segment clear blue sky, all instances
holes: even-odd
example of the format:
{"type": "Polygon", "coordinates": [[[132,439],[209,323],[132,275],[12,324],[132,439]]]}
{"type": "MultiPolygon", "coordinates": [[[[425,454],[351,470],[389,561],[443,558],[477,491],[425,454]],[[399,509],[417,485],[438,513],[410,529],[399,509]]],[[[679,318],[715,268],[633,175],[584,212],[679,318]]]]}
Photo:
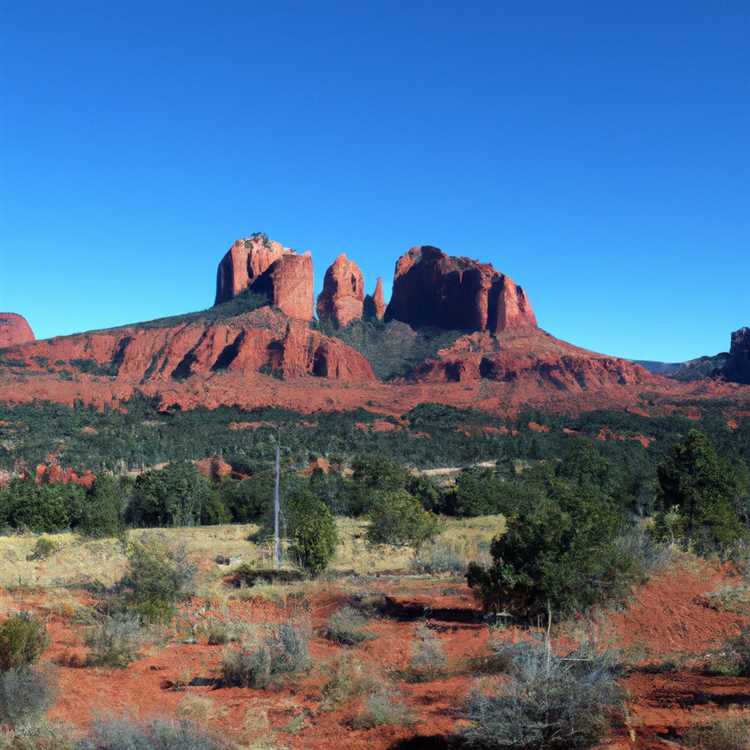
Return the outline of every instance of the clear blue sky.
{"type": "Polygon", "coordinates": [[[287,245],[313,251],[318,288],[327,265],[343,250],[361,264],[369,287],[383,274],[388,293],[396,256],[418,243],[491,262],[527,288],[542,327],[579,345],[628,357],[679,360],[728,348],[729,331],[750,322],[750,5],[746,0],[719,2],[336,2],[6,2],[0,3],[0,309],[25,314],[40,338],[205,308],[213,302],[216,263],[234,239],[262,230],[287,245]]]}

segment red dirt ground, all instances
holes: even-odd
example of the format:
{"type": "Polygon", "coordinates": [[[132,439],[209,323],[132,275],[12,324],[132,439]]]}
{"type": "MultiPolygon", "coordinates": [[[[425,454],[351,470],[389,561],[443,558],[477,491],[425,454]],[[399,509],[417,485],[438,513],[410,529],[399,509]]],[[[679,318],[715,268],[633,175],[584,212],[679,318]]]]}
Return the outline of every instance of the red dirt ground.
{"type": "MultiPolygon", "coordinates": [[[[95,716],[127,713],[140,718],[173,714],[187,694],[210,696],[216,707],[216,718],[208,724],[239,741],[247,717],[265,710],[280,743],[296,750],[324,750],[336,745],[357,750],[386,750],[407,737],[447,735],[460,728],[460,707],[473,682],[466,661],[486,653],[489,629],[472,617],[478,606],[462,580],[385,577],[371,579],[368,590],[386,592],[405,612],[417,605],[428,607],[427,624],[440,638],[449,661],[448,677],[428,683],[398,683],[416,719],[414,726],[354,730],[348,725],[360,705],[356,700],[340,710],[320,711],[321,688],[325,680],[325,666],[346,650],[362,660],[373,675],[398,672],[407,666],[415,630],[422,620],[407,617],[374,619],[368,628],[378,637],[350,650],[330,643],[320,635],[320,628],[337,608],[346,603],[347,595],[334,583],[312,589],[308,600],[288,599],[286,607],[258,598],[245,601],[230,599],[230,616],[254,623],[281,621],[295,612],[310,618],[314,636],[311,642],[312,670],[274,689],[262,690],[217,687],[207,684],[175,691],[171,684],[197,677],[207,681],[216,676],[224,647],[182,642],[192,624],[214,615],[208,603],[194,600],[180,618],[182,625],[165,646],[144,650],[142,657],[125,670],[69,666],[72,657],[85,658],[86,649],[77,630],[67,615],[43,610],[44,593],[15,594],[0,593],[0,603],[7,609],[33,608],[44,614],[53,640],[44,660],[59,664],[60,696],[50,715],[85,730],[95,716]],[[303,711],[307,717],[304,728],[294,734],[280,730],[303,711]]],[[[622,730],[604,747],[656,750],[679,747],[679,737],[686,727],[750,706],[750,678],[708,677],[690,668],[748,622],[746,617],[706,607],[706,593],[738,581],[728,567],[719,568],[687,558],[657,574],[635,593],[628,606],[599,619],[600,635],[615,647],[640,652],[636,667],[622,681],[629,695],[629,730],[622,730]],[[682,665],[669,672],[657,669],[657,663],[672,659],[682,665]]],[[[528,637],[528,632],[513,627],[500,631],[499,637],[515,640],[528,637]]],[[[571,643],[571,628],[557,638],[560,650],[571,643]]]]}

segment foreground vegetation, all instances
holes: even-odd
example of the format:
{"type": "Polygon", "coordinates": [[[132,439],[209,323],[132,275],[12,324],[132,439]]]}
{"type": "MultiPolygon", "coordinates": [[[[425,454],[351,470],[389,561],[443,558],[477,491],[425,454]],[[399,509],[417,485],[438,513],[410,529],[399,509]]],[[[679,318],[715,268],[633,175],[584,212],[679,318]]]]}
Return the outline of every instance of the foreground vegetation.
{"type": "MultiPolygon", "coordinates": [[[[713,414],[699,422],[671,416],[649,422],[653,444],[627,439],[630,415],[621,415],[622,440],[592,441],[602,415],[579,417],[574,437],[562,432],[563,418],[525,415],[533,430],[514,422],[507,435],[481,432],[487,416],[428,405],[408,414],[409,428],[383,433],[350,425],[352,419],[372,420],[372,415],[320,415],[316,427],[295,426],[292,416],[273,411],[275,421],[285,422],[282,492],[283,569],[271,569],[273,472],[266,458],[276,439],[272,429],[227,430],[231,410],[207,420],[205,434],[237,440],[218,472],[207,478],[187,459],[129,474],[126,465],[102,465],[90,487],[13,478],[0,492],[0,583],[19,600],[36,591],[55,592],[55,612],[66,612],[86,651],[58,658],[65,668],[126,671],[166,639],[180,648],[217,647],[210,674],[171,674],[164,690],[181,691],[208,681],[216,689],[272,693],[303,682],[317,695],[316,722],[345,708],[348,732],[413,726],[416,721],[408,690],[461,675],[471,683],[450,709],[465,722],[449,738],[459,746],[491,749],[590,748],[627,722],[621,683],[627,659],[571,634],[572,626],[628,604],[632,594],[679,553],[699,565],[731,570],[743,583],[705,594],[706,609],[750,614],[750,585],[746,584],[750,510],[746,420],[729,436],[713,414]],[[460,443],[463,457],[493,457],[489,464],[460,466],[445,476],[417,470],[406,448],[423,441],[448,454],[460,443]],[[444,636],[459,624],[482,630],[485,652],[455,661],[444,636]],[[426,603],[372,586],[379,574],[403,591],[407,572],[441,587],[426,603]],[[383,635],[407,624],[408,644],[395,650],[383,635]],[[351,431],[357,451],[334,452],[345,436],[335,430],[351,431]],[[333,650],[337,657],[316,673],[316,655],[333,650]],[[315,615],[313,592],[319,592],[325,616],[315,615]],[[377,660],[390,664],[388,674],[371,673],[377,660]],[[456,591],[468,591],[475,597],[455,606],[456,591]],[[272,603],[272,611],[245,609],[259,601],[272,603]],[[325,672],[325,680],[314,688],[304,680],[325,672]],[[352,654],[372,655],[367,669],[352,654]],[[470,433],[453,442],[459,424],[470,433]],[[316,450],[324,428],[328,447],[316,450]],[[502,634],[509,626],[515,634],[511,644],[502,634]],[[452,606],[432,606],[445,597],[452,606]],[[85,593],[85,604],[69,592],[85,593]]],[[[125,719],[101,723],[87,735],[50,745],[40,718],[55,700],[55,677],[38,665],[50,637],[38,615],[8,605],[0,626],[0,729],[12,750],[228,747],[228,740],[197,729],[188,720],[212,707],[186,703],[183,714],[166,723],[125,719]]],[[[146,439],[141,451],[169,441],[175,428],[187,433],[183,448],[195,451],[193,415],[156,415],[142,402],[126,414],[92,415],[86,410],[58,411],[65,430],[78,418],[76,434],[93,437],[91,456],[101,449],[113,422],[133,428],[113,450],[138,436],[151,415],[157,437],[146,439]]],[[[702,668],[740,677],[750,673],[750,637],[745,630],[727,640],[702,668]]],[[[18,456],[30,448],[20,410],[12,410],[15,437],[3,449],[18,456]]],[[[694,730],[695,743],[744,734],[741,724],[694,730]]],[[[303,711],[289,718],[290,735],[304,730],[310,716],[303,711]]],[[[60,456],[81,443],[73,437],[60,444],[60,456]]],[[[266,725],[252,736],[264,743],[272,733],[266,725]]]]}

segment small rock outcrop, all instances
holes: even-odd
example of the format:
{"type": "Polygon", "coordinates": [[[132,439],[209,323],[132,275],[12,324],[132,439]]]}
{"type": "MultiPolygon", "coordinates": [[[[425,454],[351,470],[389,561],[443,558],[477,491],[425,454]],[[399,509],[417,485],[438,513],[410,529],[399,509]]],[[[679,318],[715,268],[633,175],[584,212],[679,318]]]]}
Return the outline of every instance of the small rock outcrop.
{"type": "Polygon", "coordinates": [[[463,257],[453,257],[432,246],[421,246],[412,248],[396,262],[392,297],[386,311],[386,318],[400,320],[414,326],[434,326],[447,329],[498,332],[513,329],[534,329],[537,325],[535,316],[525,291],[508,277],[497,271],[490,265],[463,257]]]}
{"type": "Polygon", "coordinates": [[[358,265],[353,261],[349,260],[345,254],[341,254],[327,270],[324,279],[323,290],[318,297],[317,304],[317,312],[319,319],[332,322],[334,326],[341,328],[346,327],[351,321],[362,319],[364,302],[364,282],[362,273],[358,265]]]}
{"type": "Polygon", "coordinates": [[[385,316],[386,306],[384,299],[383,286],[382,277],[378,277],[375,289],[372,295],[366,295],[364,302],[364,316],[367,318],[373,318],[379,320],[383,320],[385,316]]]}
{"type": "Polygon", "coordinates": [[[313,267],[310,253],[299,254],[292,250],[259,234],[235,242],[219,263],[217,274],[215,304],[225,303],[248,289],[267,295],[270,303],[282,310],[289,317],[310,321],[313,316],[313,267]]]}
{"type": "Polygon", "coordinates": [[[750,384],[750,328],[745,327],[733,332],[731,336],[731,346],[728,360],[724,366],[723,373],[726,378],[735,382],[746,384],[750,384]]]}
{"type": "Polygon", "coordinates": [[[0,313],[0,348],[19,345],[35,341],[35,337],[31,328],[25,318],[15,313],[0,313]]]}

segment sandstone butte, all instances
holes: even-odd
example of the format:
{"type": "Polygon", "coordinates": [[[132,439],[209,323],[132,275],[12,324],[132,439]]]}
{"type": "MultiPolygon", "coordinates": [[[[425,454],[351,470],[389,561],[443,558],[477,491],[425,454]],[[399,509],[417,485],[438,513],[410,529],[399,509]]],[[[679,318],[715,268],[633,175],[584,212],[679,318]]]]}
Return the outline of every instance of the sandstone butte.
{"type": "MultiPolygon", "coordinates": [[[[366,300],[358,267],[342,255],[333,265],[319,305],[340,325],[350,317],[386,314],[396,327],[427,325],[466,331],[451,344],[413,367],[404,377],[380,383],[366,357],[337,337],[324,335],[309,324],[313,305],[312,260],[260,235],[236,242],[218,265],[216,303],[227,302],[248,289],[266,295],[270,305],[197,315],[13,345],[2,353],[7,364],[0,363],[0,401],[23,402],[38,400],[117,407],[138,393],[159,398],[162,408],[233,405],[244,408],[277,405],[303,413],[362,407],[397,417],[422,402],[438,402],[510,415],[525,406],[555,411],[578,411],[601,408],[630,408],[655,413],[660,399],[703,398],[729,395],[750,401],[750,389],[717,381],[678,382],[656,375],[627,360],[588,351],[557,339],[539,328],[525,291],[490,265],[450,256],[431,246],[412,248],[397,262],[391,302],[385,310],[381,280],[366,300]]],[[[737,352],[743,351],[744,336],[738,336],[737,352]]]]}
{"type": "Polygon", "coordinates": [[[490,265],[462,257],[453,257],[432,246],[419,246],[412,248],[398,259],[395,270],[392,296],[386,312],[386,318],[400,320],[414,326],[429,326],[496,333],[512,329],[534,329],[538,324],[525,291],[508,277],[498,272],[490,265]]]}
{"type": "Polygon", "coordinates": [[[732,333],[731,338],[731,346],[728,360],[724,367],[724,374],[730,379],[736,382],[744,384],[750,384],[750,328],[744,327],[732,333]]]}
{"type": "Polygon", "coordinates": [[[248,289],[268,297],[269,301],[289,317],[304,320],[312,320],[313,276],[312,256],[309,252],[301,255],[262,235],[254,235],[249,238],[235,241],[219,264],[217,274],[215,304],[227,302],[248,289]]]}
{"type": "Polygon", "coordinates": [[[33,332],[27,321],[20,315],[13,313],[0,313],[0,348],[24,344],[35,340],[33,332]]]}
{"type": "Polygon", "coordinates": [[[335,327],[345,327],[355,320],[361,319],[363,315],[364,299],[364,282],[363,275],[358,265],[353,261],[349,260],[345,254],[340,254],[326,272],[323,289],[317,300],[317,313],[320,320],[331,321],[335,327]]]}

